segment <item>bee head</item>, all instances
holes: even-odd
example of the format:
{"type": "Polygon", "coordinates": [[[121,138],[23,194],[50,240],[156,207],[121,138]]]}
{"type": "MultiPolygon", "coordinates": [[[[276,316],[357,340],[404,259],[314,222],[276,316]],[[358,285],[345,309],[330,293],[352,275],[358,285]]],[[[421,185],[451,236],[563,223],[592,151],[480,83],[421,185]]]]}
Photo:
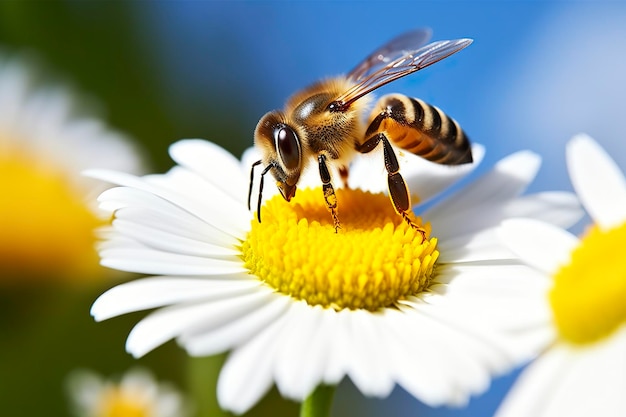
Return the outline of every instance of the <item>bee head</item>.
{"type": "Polygon", "coordinates": [[[291,125],[287,123],[283,114],[277,111],[273,111],[265,115],[259,122],[255,131],[255,145],[262,151],[262,161],[266,167],[271,167],[271,172],[275,179],[278,188],[285,200],[290,201],[295,194],[297,185],[302,169],[302,146],[300,138],[297,131],[291,125]]]}

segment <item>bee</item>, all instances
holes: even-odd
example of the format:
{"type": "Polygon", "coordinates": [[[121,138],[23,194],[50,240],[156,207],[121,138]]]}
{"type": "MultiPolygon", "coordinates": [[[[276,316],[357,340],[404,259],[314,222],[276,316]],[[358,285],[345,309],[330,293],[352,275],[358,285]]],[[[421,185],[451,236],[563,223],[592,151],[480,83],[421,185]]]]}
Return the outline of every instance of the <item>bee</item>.
{"type": "Polygon", "coordinates": [[[426,44],[430,37],[430,29],[418,29],[399,36],[375,50],[346,75],[320,81],[293,95],[287,102],[283,110],[270,111],[259,120],[254,133],[254,142],[263,157],[252,164],[248,197],[249,210],[256,165],[264,164],[260,179],[256,218],[261,222],[261,207],[264,177],[270,171],[283,198],[288,202],[294,197],[301,173],[313,161],[317,161],[325,203],[332,217],[336,233],[340,229],[335,192],[329,167],[334,166],[347,187],[349,163],[356,154],[372,152],[382,146],[384,163],[388,176],[389,197],[396,212],[412,227],[418,230],[425,240],[425,230],[412,221],[408,214],[411,207],[409,190],[400,172],[399,163],[391,144],[438,164],[457,165],[472,162],[471,146],[467,137],[457,122],[437,108],[417,99],[398,94],[386,95],[379,99],[366,119],[370,101],[367,95],[382,86],[427,67],[463,49],[472,43],[471,39],[444,40],[426,44]]]}

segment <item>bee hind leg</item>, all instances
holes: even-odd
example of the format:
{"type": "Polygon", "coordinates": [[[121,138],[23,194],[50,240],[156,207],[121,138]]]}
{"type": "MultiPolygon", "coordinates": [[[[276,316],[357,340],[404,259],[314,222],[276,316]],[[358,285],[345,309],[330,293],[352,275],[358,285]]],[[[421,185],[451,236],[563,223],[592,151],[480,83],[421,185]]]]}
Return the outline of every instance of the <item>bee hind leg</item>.
{"type": "Polygon", "coordinates": [[[399,172],[400,167],[393,149],[389,141],[384,133],[377,133],[361,144],[357,144],[356,150],[362,153],[368,153],[375,149],[380,142],[383,146],[385,167],[388,173],[388,187],[390,199],[396,212],[413,228],[417,230],[422,236],[422,241],[426,240],[426,230],[417,224],[409,217],[409,213],[411,206],[408,188],[403,178],[399,172]]]}

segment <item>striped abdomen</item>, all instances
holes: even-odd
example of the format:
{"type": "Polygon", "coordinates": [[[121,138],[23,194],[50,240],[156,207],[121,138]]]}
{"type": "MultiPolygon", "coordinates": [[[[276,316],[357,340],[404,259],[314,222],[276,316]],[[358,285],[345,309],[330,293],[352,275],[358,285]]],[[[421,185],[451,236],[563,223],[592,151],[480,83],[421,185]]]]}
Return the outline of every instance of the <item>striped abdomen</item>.
{"type": "Polygon", "coordinates": [[[379,133],[383,133],[395,145],[405,150],[440,164],[454,165],[472,162],[471,146],[468,139],[456,121],[449,117],[439,109],[420,100],[397,94],[383,96],[377,103],[371,115],[371,121],[366,133],[364,141],[379,133]]]}

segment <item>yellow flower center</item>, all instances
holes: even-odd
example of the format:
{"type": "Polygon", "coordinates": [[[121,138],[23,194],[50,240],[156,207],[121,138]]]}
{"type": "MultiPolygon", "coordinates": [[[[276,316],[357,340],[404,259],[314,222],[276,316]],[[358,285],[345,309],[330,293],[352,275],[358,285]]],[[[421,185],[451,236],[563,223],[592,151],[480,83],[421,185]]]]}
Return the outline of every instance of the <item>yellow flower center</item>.
{"type": "Polygon", "coordinates": [[[557,328],[562,338],[572,343],[579,344],[591,343],[610,335],[615,330],[626,323],[626,258],[623,252],[626,241],[626,224],[604,232],[596,227],[592,228],[573,252],[571,262],[560,269],[555,276],[554,286],[549,295],[557,328]]]}
{"type": "Polygon", "coordinates": [[[155,415],[153,404],[145,398],[145,394],[140,392],[133,394],[116,387],[108,387],[101,395],[97,410],[95,410],[94,417],[149,417],[155,415]]]}
{"type": "Polygon", "coordinates": [[[82,199],[72,188],[66,179],[55,171],[19,153],[0,154],[0,274],[4,281],[55,277],[69,277],[87,280],[89,273],[99,268],[97,254],[93,246],[94,242],[93,231],[97,221],[82,199]]]}
{"type": "MultiPolygon", "coordinates": [[[[341,189],[337,191],[339,218],[342,226],[336,234],[331,216],[324,203],[323,191],[318,188],[298,190],[297,196],[288,203],[279,195],[268,201],[262,209],[262,223],[252,220],[252,227],[242,246],[243,259],[247,268],[260,279],[280,292],[305,301],[309,304],[339,309],[345,308],[375,310],[392,305],[404,297],[419,293],[428,287],[438,255],[436,238],[426,239],[423,243],[421,234],[396,214],[387,196],[357,190],[341,189]]],[[[425,224],[426,234],[430,235],[430,226],[425,224]]],[[[413,219],[418,225],[420,219],[413,219]]]]}

